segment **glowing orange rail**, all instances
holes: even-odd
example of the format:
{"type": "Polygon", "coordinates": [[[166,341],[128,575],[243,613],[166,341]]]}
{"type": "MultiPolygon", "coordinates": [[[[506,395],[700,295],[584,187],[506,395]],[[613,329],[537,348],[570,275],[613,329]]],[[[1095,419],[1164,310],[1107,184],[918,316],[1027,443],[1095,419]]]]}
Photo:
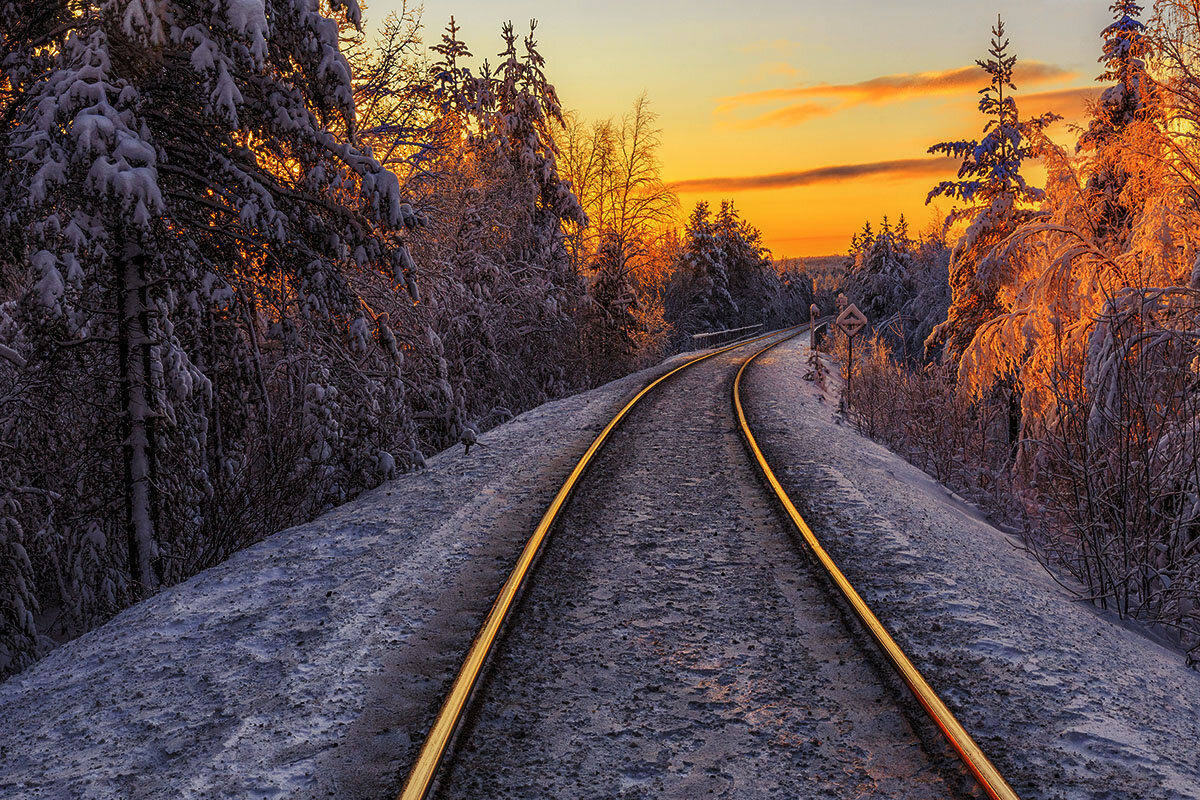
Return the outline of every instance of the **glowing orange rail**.
{"type": "Polygon", "coordinates": [[[588,466],[609,436],[629,412],[642,398],[667,379],[688,367],[725,352],[779,334],[776,332],[727,346],[691,360],[668,372],[645,387],[617,413],[591,444],[558,492],[532,534],[472,643],[458,674],[435,719],[399,796],[399,800],[424,800],[427,796],[487,660],[520,589],[553,523],[588,466]]]}
{"type": "Polygon", "coordinates": [[[741,380],[746,368],[760,355],[792,338],[794,334],[762,348],[745,361],[737,373],[733,388],[733,401],[743,434],[760,470],[804,540],[858,617],[887,656],[919,702],[956,751],[964,764],[976,778],[983,789],[992,800],[1019,800],[1018,796],[891,636],[825,550],[797,509],[771,468],[758,445],[745,416],[740,395],[741,380]]]}

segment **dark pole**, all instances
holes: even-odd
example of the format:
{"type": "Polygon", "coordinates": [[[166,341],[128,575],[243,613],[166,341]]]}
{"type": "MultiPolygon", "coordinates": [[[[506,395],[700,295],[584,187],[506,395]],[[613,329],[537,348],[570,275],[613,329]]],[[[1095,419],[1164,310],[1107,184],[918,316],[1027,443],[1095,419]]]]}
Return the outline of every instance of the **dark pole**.
{"type": "Polygon", "coordinates": [[[852,390],[853,360],[853,342],[854,336],[847,332],[848,340],[847,379],[847,388],[846,392],[847,400],[847,411],[851,402],[852,390]]]}

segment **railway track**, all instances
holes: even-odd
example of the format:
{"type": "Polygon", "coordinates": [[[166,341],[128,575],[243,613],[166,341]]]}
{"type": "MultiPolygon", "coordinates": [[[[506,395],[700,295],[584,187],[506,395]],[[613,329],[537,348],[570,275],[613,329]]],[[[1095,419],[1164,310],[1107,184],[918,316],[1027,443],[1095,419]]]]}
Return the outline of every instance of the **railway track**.
{"type": "Polygon", "coordinates": [[[986,794],[996,800],[1016,800],[1013,792],[833,564],[770,469],[746,420],[739,395],[742,375],[757,356],[800,332],[793,329],[725,347],[688,361],[645,387],[607,424],[575,467],[535,529],[486,617],[408,775],[400,800],[424,800],[437,788],[440,797],[525,796],[534,788],[550,796],[578,796],[581,790],[559,762],[578,757],[577,770],[610,782],[610,794],[693,796],[728,789],[764,796],[836,788],[840,780],[888,796],[933,797],[958,793],[911,753],[917,738],[898,712],[880,713],[881,690],[863,689],[877,682],[853,645],[800,563],[765,490],[768,486],[804,543],[986,794]],[[545,582],[573,587],[567,593],[538,593],[526,586],[535,563],[550,544],[566,548],[538,569],[561,572],[545,582]],[[516,701],[471,702],[493,689],[484,678],[490,662],[522,688],[516,701]],[[655,390],[667,381],[690,406],[673,424],[659,423],[652,411],[673,396],[655,390]],[[764,736],[790,753],[811,752],[806,764],[762,755],[764,736]],[[591,467],[608,480],[588,488],[590,502],[568,502],[591,467]],[[606,553],[636,550],[650,575],[615,557],[599,570],[606,553]],[[731,388],[736,423],[730,420],[728,394],[711,392],[714,371],[731,388]],[[509,621],[518,605],[539,624],[524,627],[509,621]],[[514,750],[527,751],[532,761],[514,766],[501,763],[514,750]],[[637,409],[632,428],[647,428],[650,437],[617,431],[637,409]],[[845,775],[826,775],[829,760],[846,757],[845,775]],[[750,451],[764,482],[748,478],[745,451],[750,451]],[[664,471],[686,484],[661,493],[664,471]],[[754,619],[745,631],[729,632],[727,621],[754,619]],[[681,690],[663,690],[675,671],[683,676],[681,690]],[[505,777],[480,782],[481,764],[505,777]],[[662,782],[662,772],[685,776],[670,787],[662,782]],[[887,734],[863,737],[862,730],[882,725],[887,734]],[[831,703],[837,708],[822,709],[813,722],[813,703],[831,703]],[[640,718],[623,717],[631,709],[652,709],[640,718]],[[654,521],[661,514],[679,518],[673,525],[654,521]],[[660,617],[639,629],[637,617],[660,617]],[[812,678],[791,682],[792,669],[812,678]],[[582,671],[598,669],[603,675],[581,678],[582,671]],[[540,716],[532,706],[557,707],[540,716]],[[578,553],[599,552],[590,562],[578,553]],[[452,774],[439,778],[449,760],[452,774]],[[514,749],[511,738],[527,739],[514,749]]]}

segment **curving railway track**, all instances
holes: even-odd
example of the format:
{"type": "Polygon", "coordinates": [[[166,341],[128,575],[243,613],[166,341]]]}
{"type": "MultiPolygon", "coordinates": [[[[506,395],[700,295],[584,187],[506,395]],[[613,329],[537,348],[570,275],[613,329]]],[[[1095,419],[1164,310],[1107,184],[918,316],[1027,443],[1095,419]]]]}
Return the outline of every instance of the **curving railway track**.
{"type": "Polygon", "coordinates": [[[755,357],[799,333],[793,329],[725,347],[687,362],[648,385],[607,424],[575,467],[535,529],[486,617],[409,774],[399,799],[506,797],[944,797],[974,794],[966,775],[994,800],[1013,800],[1017,797],[826,555],[765,461],[740,405],[740,379],[755,357]],[[879,663],[890,663],[928,717],[913,720],[879,663]],[[965,772],[927,744],[931,728],[939,731],[959,758],[965,772]],[[831,603],[830,585],[845,599],[831,603]],[[859,620],[847,626],[845,607],[859,620]]]}

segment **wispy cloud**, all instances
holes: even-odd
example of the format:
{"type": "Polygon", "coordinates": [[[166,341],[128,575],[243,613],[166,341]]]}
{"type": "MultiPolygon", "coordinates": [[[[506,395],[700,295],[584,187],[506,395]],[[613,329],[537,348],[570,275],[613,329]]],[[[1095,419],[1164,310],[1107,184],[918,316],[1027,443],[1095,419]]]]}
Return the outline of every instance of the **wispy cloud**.
{"type": "Polygon", "coordinates": [[[960,162],[956,159],[936,158],[916,158],[857,164],[837,165],[799,171],[750,176],[701,178],[675,182],[671,187],[680,194],[726,191],[740,191],[782,189],[822,183],[833,183],[874,176],[896,179],[901,178],[948,174],[956,172],[960,162]]]}
{"type": "Polygon", "coordinates": [[[751,130],[767,127],[792,127],[803,123],[813,118],[831,115],[840,110],[838,105],[805,102],[790,105],[761,115],[750,119],[732,121],[730,126],[740,129],[751,130]]]}
{"type": "MultiPolygon", "coordinates": [[[[725,111],[741,107],[779,101],[820,97],[844,99],[848,103],[880,103],[907,97],[957,93],[980,88],[987,80],[986,74],[977,64],[949,70],[886,75],[855,83],[843,84],[822,84],[788,87],[748,93],[722,98],[718,110],[725,111]]],[[[1017,64],[1014,76],[1016,85],[1045,83],[1073,79],[1079,74],[1045,62],[1027,61],[1017,64]]]]}
{"type": "Polygon", "coordinates": [[[1068,119],[1079,118],[1086,115],[1089,103],[1096,102],[1104,90],[1103,86],[1094,86],[1064,89],[1031,94],[1017,97],[1022,116],[1032,116],[1047,112],[1057,113],[1068,119]]]}
{"type": "MultiPolygon", "coordinates": [[[[750,118],[733,122],[736,128],[753,128],[799,124],[819,114],[812,112],[813,107],[827,109],[827,113],[862,104],[876,104],[932,96],[956,94],[976,90],[986,82],[987,75],[977,64],[949,70],[886,75],[855,83],[801,85],[747,93],[721,98],[716,110],[718,114],[729,114],[743,108],[785,102],[790,105],[750,118]],[[826,103],[813,103],[823,99],[826,103]]],[[[1018,86],[1046,84],[1074,79],[1077,73],[1052,64],[1034,61],[1027,61],[1017,65],[1014,78],[1018,86]]]]}

